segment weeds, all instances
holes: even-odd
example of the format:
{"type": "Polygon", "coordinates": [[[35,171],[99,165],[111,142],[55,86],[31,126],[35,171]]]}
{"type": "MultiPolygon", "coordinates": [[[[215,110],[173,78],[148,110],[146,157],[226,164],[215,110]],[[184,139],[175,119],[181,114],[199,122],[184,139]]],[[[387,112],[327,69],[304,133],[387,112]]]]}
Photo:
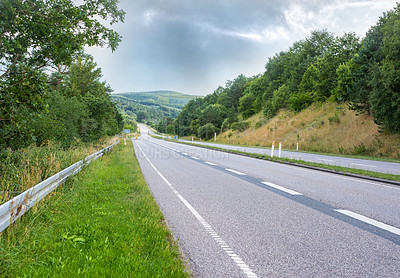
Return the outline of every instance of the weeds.
{"type": "Polygon", "coordinates": [[[48,197],[46,202],[40,203],[35,210],[31,210],[10,228],[0,234],[0,277],[179,277],[188,277],[177,246],[174,242],[163,220],[163,216],[153,198],[143,177],[131,143],[127,142],[127,146],[120,144],[109,154],[96,161],[78,175],[67,182],[66,186],[58,189],[48,197]]]}
{"type": "Polygon", "coordinates": [[[95,144],[88,144],[86,145],[82,143],[78,146],[68,149],[64,149],[60,143],[49,141],[39,147],[32,145],[24,149],[20,149],[15,151],[9,148],[5,150],[0,151],[0,204],[37,184],[67,167],[108,145],[112,144],[115,139],[105,139],[95,144]]]}

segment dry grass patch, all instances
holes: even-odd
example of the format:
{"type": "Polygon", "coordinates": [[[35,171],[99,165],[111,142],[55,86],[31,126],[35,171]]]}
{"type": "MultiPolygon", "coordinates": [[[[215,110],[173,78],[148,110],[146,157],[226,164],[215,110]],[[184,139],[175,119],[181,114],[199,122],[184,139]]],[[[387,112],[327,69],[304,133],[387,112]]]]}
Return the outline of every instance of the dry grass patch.
{"type": "Polygon", "coordinates": [[[314,104],[308,108],[298,113],[287,111],[282,111],[276,116],[269,120],[264,119],[262,114],[256,115],[249,119],[251,127],[243,132],[237,132],[230,130],[220,134],[216,142],[243,145],[249,145],[270,147],[273,141],[282,142],[284,148],[289,149],[295,149],[298,142],[301,150],[319,152],[335,153],[355,155],[364,155],[400,159],[400,135],[396,135],[380,132],[378,127],[373,121],[371,115],[356,115],[355,111],[349,110],[345,104],[341,105],[337,105],[332,103],[325,103],[321,104],[314,104]]]}

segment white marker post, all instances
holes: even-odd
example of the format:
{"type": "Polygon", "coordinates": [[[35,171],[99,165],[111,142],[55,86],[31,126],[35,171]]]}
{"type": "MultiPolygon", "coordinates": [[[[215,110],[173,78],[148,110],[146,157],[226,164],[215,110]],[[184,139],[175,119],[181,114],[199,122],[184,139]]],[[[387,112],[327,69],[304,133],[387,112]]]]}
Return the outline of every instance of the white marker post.
{"type": "Polygon", "coordinates": [[[279,142],[279,148],[278,157],[281,158],[281,154],[282,146],[281,142],[279,142]]]}
{"type": "Polygon", "coordinates": [[[275,141],[273,141],[271,151],[271,157],[273,157],[274,149],[275,141]]]}
{"type": "Polygon", "coordinates": [[[126,138],[124,138],[124,143],[126,147],[126,138]]]}
{"type": "Polygon", "coordinates": [[[192,145],[194,142],[194,137],[192,137],[192,145]]]}
{"type": "Polygon", "coordinates": [[[297,152],[299,149],[299,143],[297,143],[297,152]]]}
{"type": "Polygon", "coordinates": [[[214,141],[216,141],[216,136],[217,136],[215,132],[214,134],[214,141]]]}

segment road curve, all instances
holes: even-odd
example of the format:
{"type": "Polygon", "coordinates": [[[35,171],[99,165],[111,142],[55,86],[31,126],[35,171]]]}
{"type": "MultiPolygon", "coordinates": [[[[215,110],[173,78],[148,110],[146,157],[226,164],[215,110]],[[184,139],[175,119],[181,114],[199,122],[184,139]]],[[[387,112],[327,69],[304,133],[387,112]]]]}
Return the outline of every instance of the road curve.
{"type": "Polygon", "coordinates": [[[146,180],[186,258],[195,277],[384,277],[397,277],[400,266],[400,187],[372,182],[295,167],[154,139],[142,132],[142,137],[134,142],[135,151],[146,180]]]}

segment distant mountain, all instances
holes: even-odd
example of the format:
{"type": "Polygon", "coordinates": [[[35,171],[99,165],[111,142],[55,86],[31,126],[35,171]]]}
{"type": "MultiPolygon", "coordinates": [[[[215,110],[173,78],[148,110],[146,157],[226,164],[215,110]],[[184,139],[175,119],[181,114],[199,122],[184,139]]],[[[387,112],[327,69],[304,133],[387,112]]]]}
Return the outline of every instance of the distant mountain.
{"type": "Polygon", "coordinates": [[[179,114],[180,110],[192,99],[198,98],[198,96],[188,95],[182,93],[171,91],[150,91],[148,92],[129,92],[113,94],[111,96],[116,103],[119,110],[123,116],[129,119],[134,119],[140,122],[150,122],[157,123],[164,118],[169,117],[176,118],[179,114]]]}

